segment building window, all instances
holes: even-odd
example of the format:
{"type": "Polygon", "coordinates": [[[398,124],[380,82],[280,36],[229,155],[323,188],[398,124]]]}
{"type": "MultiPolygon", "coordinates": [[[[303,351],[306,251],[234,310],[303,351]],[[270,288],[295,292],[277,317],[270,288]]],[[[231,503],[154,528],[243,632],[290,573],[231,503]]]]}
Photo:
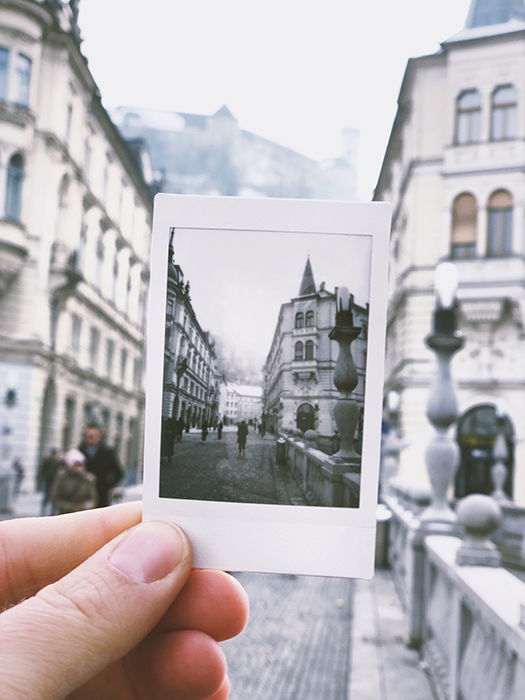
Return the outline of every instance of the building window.
{"type": "Polygon", "coordinates": [[[125,308],[125,312],[127,316],[129,313],[131,294],[132,286],[132,282],[131,277],[128,273],[128,276],[126,286],[125,308]]]}
{"type": "Polygon", "coordinates": [[[59,209],[66,209],[68,205],[69,183],[69,179],[67,175],[64,175],[61,180],[59,187],[58,196],[58,203],[59,209]]]}
{"type": "Polygon", "coordinates": [[[295,343],[294,354],[294,360],[296,361],[300,361],[304,359],[304,347],[303,342],[299,341],[295,343]]]}
{"type": "Polygon", "coordinates": [[[21,217],[21,203],[22,187],[24,175],[24,162],[21,155],[17,153],[10,158],[7,170],[6,199],[5,204],[5,214],[7,218],[19,221],[21,217]]]}
{"type": "Polygon", "coordinates": [[[128,354],[126,349],[121,349],[120,360],[120,376],[121,382],[125,382],[126,378],[127,362],[128,354]]]}
{"type": "Polygon", "coordinates": [[[133,374],[133,384],[136,389],[140,389],[141,385],[142,371],[142,359],[139,357],[134,359],[133,374]]]}
{"type": "Polygon", "coordinates": [[[458,144],[465,144],[478,142],[480,138],[481,110],[481,102],[479,92],[474,89],[464,91],[457,97],[456,110],[456,129],[455,142],[458,144]]]}
{"type": "Polygon", "coordinates": [[[112,275],[112,283],[111,298],[114,304],[116,303],[117,297],[118,281],[119,271],[119,267],[117,259],[115,258],[113,266],[112,275]]]}
{"type": "Polygon", "coordinates": [[[314,345],[313,341],[309,340],[305,342],[305,360],[314,360],[314,345]]]}
{"type": "Polygon", "coordinates": [[[73,108],[72,104],[68,104],[67,109],[66,115],[65,136],[65,140],[66,144],[69,144],[71,133],[72,120],[73,108]]]}
{"type": "Polygon", "coordinates": [[[315,316],[314,311],[307,311],[305,317],[305,326],[308,327],[313,327],[315,324],[315,316]]]}
{"type": "Polygon", "coordinates": [[[71,317],[71,347],[74,354],[77,356],[80,350],[80,345],[82,325],[82,319],[77,313],[73,313],[71,317]]]}
{"type": "Polygon", "coordinates": [[[456,197],[453,204],[452,217],[451,249],[450,254],[452,258],[458,259],[475,257],[476,253],[477,206],[476,200],[472,194],[464,193],[456,197]]]}
{"type": "Polygon", "coordinates": [[[29,97],[31,73],[31,67],[32,63],[30,58],[22,54],[17,54],[15,69],[15,101],[17,104],[27,106],[29,103],[29,97]]]}
{"type": "Polygon", "coordinates": [[[106,372],[109,377],[112,375],[114,357],[115,345],[114,340],[108,339],[106,345],[106,372]]]}
{"type": "Polygon", "coordinates": [[[93,369],[96,369],[98,363],[98,359],[100,340],[100,333],[98,329],[94,327],[91,327],[90,332],[90,337],[89,354],[90,364],[93,369]]]}
{"type": "Polygon", "coordinates": [[[511,85],[507,85],[497,87],[492,94],[491,109],[491,140],[502,140],[516,137],[517,111],[517,100],[515,87],[511,85]]]}
{"type": "Polygon", "coordinates": [[[302,312],[298,312],[295,317],[295,328],[300,329],[304,327],[304,315],[302,312]]]}
{"type": "Polygon", "coordinates": [[[91,155],[92,151],[91,150],[90,139],[86,138],[84,142],[84,167],[85,177],[87,181],[90,176],[91,159],[91,155]]]}
{"type": "Polygon", "coordinates": [[[102,237],[99,237],[97,242],[96,257],[96,263],[95,278],[96,284],[100,291],[102,287],[103,274],[104,258],[104,247],[102,237]]]}
{"type": "Polygon", "coordinates": [[[85,253],[87,241],[87,226],[83,223],[80,230],[79,242],[77,263],[78,269],[82,270],[84,268],[85,258],[85,253]]]}
{"type": "Polygon", "coordinates": [[[8,73],[9,53],[8,49],[4,48],[0,48],[0,100],[5,100],[7,95],[7,81],[8,73]]]}
{"type": "Polygon", "coordinates": [[[513,209],[511,196],[507,191],[501,190],[492,194],[489,200],[488,209],[487,255],[490,257],[500,257],[510,255],[512,243],[512,217],[513,209]]]}

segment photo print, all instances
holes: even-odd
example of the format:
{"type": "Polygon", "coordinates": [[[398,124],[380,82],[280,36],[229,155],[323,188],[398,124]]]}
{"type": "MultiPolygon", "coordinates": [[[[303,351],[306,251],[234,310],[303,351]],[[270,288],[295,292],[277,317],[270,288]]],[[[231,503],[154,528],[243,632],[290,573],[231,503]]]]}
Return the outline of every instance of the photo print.
{"type": "Polygon", "coordinates": [[[234,198],[158,195],[155,201],[148,335],[144,495],[144,517],[174,519],[188,532],[193,542],[197,566],[242,570],[367,577],[373,572],[385,331],[387,248],[390,208],[383,203],[361,204],[304,200],[252,200],[234,198]]]}

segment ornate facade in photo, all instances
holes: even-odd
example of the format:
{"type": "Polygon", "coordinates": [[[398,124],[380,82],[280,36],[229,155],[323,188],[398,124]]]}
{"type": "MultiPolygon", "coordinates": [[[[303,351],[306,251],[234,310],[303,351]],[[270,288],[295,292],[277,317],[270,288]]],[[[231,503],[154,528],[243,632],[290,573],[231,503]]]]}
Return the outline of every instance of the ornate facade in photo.
{"type": "MultiPolygon", "coordinates": [[[[263,400],[263,412],[266,430],[276,433],[280,430],[316,430],[322,438],[331,438],[337,429],[333,414],[335,402],[339,395],[333,381],[338,350],[337,345],[329,336],[335,324],[336,308],[336,294],[326,289],[325,282],[316,287],[311,261],[308,257],[296,297],[281,305],[271,346],[264,367],[263,400]]],[[[351,351],[358,375],[358,383],[352,396],[362,410],[364,402],[364,394],[368,317],[368,308],[357,305],[352,301],[353,325],[361,328],[359,335],[352,343],[351,351]]]]}
{"type": "Polygon", "coordinates": [[[143,139],[147,144],[155,171],[162,180],[162,191],[181,194],[234,195],[249,197],[263,196],[355,200],[356,186],[355,166],[357,145],[357,131],[347,128],[342,135],[343,145],[340,157],[318,162],[281,145],[243,129],[227,107],[223,106],[216,113],[209,115],[120,107],[111,111],[111,116],[126,139],[143,139]]]}
{"type": "Polygon", "coordinates": [[[79,443],[83,424],[91,420],[101,421],[124,466],[133,471],[142,465],[143,381],[143,328],[149,270],[149,246],[152,204],[148,173],[138,166],[136,155],[123,140],[101,104],[99,92],[81,52],[76,2],[12,1],[0,4],[0,357],[0,422],[4,444],[2,468],[9,469],[9,460],[18,457],[26,468],[25,488],[31,488],[40,458],[52,447],[67,449],[79,443]]]}
{"type": "Polygon", "coordinates": [[[426,486],[424,452],[430,430],[425,414],[429,383],[434,371],[433,357],[423,342],[430,329],[433,304],[433,269],[439,261],[451,260],[459,271],[459,320],[466,343],[453,362],[453,371],[458,383],[460,417],[455,431],[462,458],[454,489],[458,497],[474,491],[488,493],[494,488],[490,474],[498,425],[497,414],[504,414],[506,483],[506,493],[522,506],[525,502],[525,371],[525,179],[525,10],[523,2],[499,2],[495,0],[473,0],[464,28],[441,44],[439,52],[409,60],[399,95],[398,108],[375,192],[375,199],[392,201],[394,210],[391,244],[390,291],[387,342],[386,389],[400,392],[399,420],[403,439],[398,480],[414,486],[426,486]]]}
{"type": "Polygon", "coordinates": [[[168,277],[166,315],[165,362],[164,366],[162,419],[182,419],[186,428],[200,427],[204,421],[209,425],[214,425],[218,422],[220,393],[222,380],[217,367],[217,359],[214,342],[209,333],[201,328],[191,301],[190,281],[185,281],[183,272],[170,248],[170,261],[168,267],[168,277]]]}

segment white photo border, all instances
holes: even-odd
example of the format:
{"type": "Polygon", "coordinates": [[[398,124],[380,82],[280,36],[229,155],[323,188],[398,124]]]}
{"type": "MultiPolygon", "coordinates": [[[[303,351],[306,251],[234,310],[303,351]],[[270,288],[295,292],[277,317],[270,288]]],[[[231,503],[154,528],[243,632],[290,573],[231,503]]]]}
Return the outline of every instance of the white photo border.
{"type": "Polygon", "coordinates": [[[151,278],[148,310],[143,509],[144,520],[159,519],[175,521],[188,533],[193,545],[195,566],[199,568],[369,578],[373,575],[380,448],[387,296],[388,247],[391,213],[391,205],[383,202],[359,203],[335,201],[281,199],[247,199],[243,198],[158,194],[155,199],[151,245],[151,278]],[[371,240],[369,315],[360,496],[359,508],[238,503],[165,498],[159,497],[164,339],[169,235],[172,228],[190,230],[282,232],[370,236],[371,240]]]}

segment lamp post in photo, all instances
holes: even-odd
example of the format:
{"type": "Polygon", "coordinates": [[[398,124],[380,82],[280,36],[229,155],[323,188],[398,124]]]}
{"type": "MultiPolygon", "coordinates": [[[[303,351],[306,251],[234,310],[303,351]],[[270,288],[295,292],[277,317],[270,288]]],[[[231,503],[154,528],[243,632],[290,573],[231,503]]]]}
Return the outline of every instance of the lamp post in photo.
{"type": "Polygon", "coordinates": [[[14,482],[12,436],[13,431],[12,424],[12,411],[17,404],[18,400],[16,386],[16,380],[13,374],[8,375],[7,387],[2,398],[2,411],[3,415],[0,428],[1,432],[0,457],[0,512],[11,512],[14,492],[14,482]]]}
{"type": "Polygon", "coordinates": [[[426,344],[434,352],[436,359],[436,372],[429,393],[426,415],[436,432],[426,449],[426,463],[430,481],[432,502],[421,514],[421,520],[426,522],[455,523],[456,515],[447,504],[447,492],[454,478],[459,462],[459,448],[455,440],[448,435],[449,428],[456,421],[458,414],[458,405],[455,388],[451,373],[451,362],[453,355],[463,347],[465,339],[457,327],[458,308],[456,297],[457,284],[458,280],[457,269],[452,263],[441,263],[435,269],[435,280],[436,303],[433,315],[433,324],[432,333],[426,337],[426,344]]]}

